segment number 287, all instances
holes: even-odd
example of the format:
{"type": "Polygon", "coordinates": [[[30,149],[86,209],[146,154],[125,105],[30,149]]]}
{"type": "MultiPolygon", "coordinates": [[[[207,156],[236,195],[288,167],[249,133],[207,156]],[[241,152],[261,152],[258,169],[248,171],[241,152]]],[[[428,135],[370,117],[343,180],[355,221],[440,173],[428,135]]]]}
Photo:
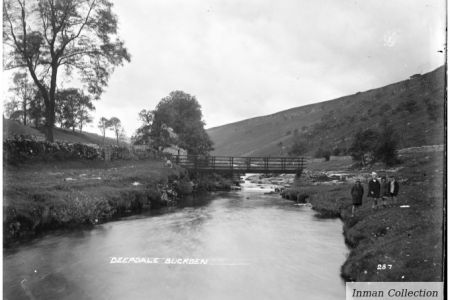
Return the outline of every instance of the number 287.
{"type": "Polygon", "coordinates": [[[383,270],[390,269],[388,270],[392,269],[392,264],[378,264],[377,266],[377,270],[383,270]]]}

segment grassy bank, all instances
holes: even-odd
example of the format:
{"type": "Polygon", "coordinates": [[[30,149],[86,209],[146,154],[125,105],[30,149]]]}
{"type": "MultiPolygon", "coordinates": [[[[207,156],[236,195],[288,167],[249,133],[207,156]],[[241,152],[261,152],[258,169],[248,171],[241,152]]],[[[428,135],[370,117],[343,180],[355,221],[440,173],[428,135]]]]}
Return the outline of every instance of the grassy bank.
{"type": "MultiPolygon", "coordinates": [[[[177,166],[171,168],[165,167],[163,161],[147,159],[149,160],[119,160],[106,163],[99,160],[84,160],[37,162],[13,166],[8,164],[4,166],[3,230],[4,238],[4,245],[8,246],[14,242],[31,238],[52,229],[75,228],[94,225],[128,215],[139,213],[144,210],[155,209],[168,205],[161,197],[164,190],[173,189],[178,193],[178,198],[191,194],[193,190],[189,182],[187,171],[177,166]]],[[[198,192],[220,190],[229,190],[232,181],[216,174],[211,174],[194,178],[198,192]]]]}
{"type": "Polygon", "coordinates": [[[169,177],[177,178],[182,171],[177,168],[166,168],[162,162],[153,160],[137,161],[116,161],[112,162],[79,160],[75,161],[36,163],[19,166],[4,166],[4,196],[3,209],[4,241],[6,245],[18,240],[29,238],[51,229],[73,227],[101,223],[124,215],[138,212],[144,209],[159,207],[165,204],[161,202],[160,186],[166,184],[169,177]]]}
{"type": "MultiPolygon", "coordinates": [[[[341,269],[341,275],[347,281],[443,281],[443,219],[444,215],[443,164],[443,157],[442,152],[406,156],[402,158],[404,162],[396,171],[397,177],[402,181],[397,205],[390,207],[373,210],[368,199],[364,196],[363,205],[352,218],[351,214],[350,183],[334,184],[307,185],[298,181],[295,188],[301,192],[309,195],[309,201],[318,213],[318,217],[340,217],[344,224],[343,234],[346,242],[350,249],[348,257],[341,269]],[[402,204],[410,206],[402,208],[402,204]]],[[[382,174],[379,168],[372,169],[382,174]]],[[[366,192],[367,184],[363,183],[366,192]]]]}

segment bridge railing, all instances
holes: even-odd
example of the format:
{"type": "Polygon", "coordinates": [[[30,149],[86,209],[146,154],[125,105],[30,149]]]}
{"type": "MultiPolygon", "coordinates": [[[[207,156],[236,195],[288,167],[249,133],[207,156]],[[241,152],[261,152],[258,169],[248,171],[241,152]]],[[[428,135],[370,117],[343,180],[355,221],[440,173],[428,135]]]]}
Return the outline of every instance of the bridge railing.
{"type": "Polygon", "coordinates": [[[204,170],[215,171],[231,171],[254,172],[266,172],[291,173],[303,170],[305,163],[305,159],[302,157],[241,157],[219,156],[205,156],[183,155],[175,155],[171,158],[173,162],[183,167],[200,171],[204,170]]]}

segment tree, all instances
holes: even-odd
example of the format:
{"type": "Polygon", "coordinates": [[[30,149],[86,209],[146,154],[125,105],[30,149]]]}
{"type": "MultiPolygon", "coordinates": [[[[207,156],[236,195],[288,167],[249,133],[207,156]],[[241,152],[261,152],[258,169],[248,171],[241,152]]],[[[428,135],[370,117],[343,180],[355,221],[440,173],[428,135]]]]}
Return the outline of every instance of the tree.
{"type": "Polygon", "coordinates": [[[29,82],[27,73],[23,72],[18,72],[14,74],[13,79],[14,86],[10,90],[14,92],[18,99],[21,104],[21,108],[20,112],[22,115],[22,121],[23,125],[27,125],[27,111],[29,104],[30,100],[35,92],[34,85],[29,82]]]}
{"type": "Polygon", "coordinates": [[[149,144],[150,142],[151,137],[150,137],[152,122],[153,124],[154,115],[153,111],[143,109],[139,113],[139,119],[142,123],[142,125],[136,130],[136,134],[133,138],[135,144],[149,144]]]}
{"type": "Polygon", "coordinates": [[[98,123],[98,125],[97,125],[101,132],[103,137],[103,147],[105,143],[105,138],[107,129],[110,128],[111,124],[110,125],[110,120],[102,116],[98,123]]]}
{"type": "Polygon", "coordinates": [[[23,0],[4,0],[3,7],[4,69],[25,68],[41,93],[45,106],[45,131],[47,140],[53,141],[53,129],[55,122],[55,97],[58,81],[58,74],[62,72],[69,77],[74,70],[78,72],[80,81],[86,84],[89,92],[98,98],[107,84],[108,78],[116,66],[122,65],[124,60],[130,61],[130,56],[122,41],[117,36],[117,17],[112,11],[112,2],[107,0],[67,0],[63,1],[45,0],[27,2],[23,0]]]}
{"type": "Polygon", "coordinates": [[[398,163],[397,153],[396,148],[397,150],[397,144],[398,139],[395,132],[393,126],[386,124],[388,123],[383,123],[382,130],[374,150],[374,159],[377,161],[381,161],[387,165],[390,166],[398,163]]]}
{"type": "Polygon", "coordinates": [[[29,116],[31,121],[34,121],[34,127],[38,128],[39,127],[43,124],[44,113],[45,107],[44,109],[43,98],[40,91],[36,89],[34,95],[31,100],[28,111],[29,116]]]}
{"type": "Polygon", "coordinates": [[[90,111],[95,110],[95,108],[92,102],[92,98],[87,95],[82,94],[82,96],[81,100],[78,105],[78,109],[76,115],[76,122],[78,126],[81,133],[83,129],[83,126],[87,124],[88,123],[92,123],[93,120],[91,115],[89,113],[90,111]]]}
{"type": "Polygon", "coordinates": [[[368,154],[373,157],[373,153],[376,148],[377,141],[379,137],[379,133],[371,129],[361,130],[357,131],[353,138],[352,144],[349,149],[349,152],[353,159],[357,161],[360,161],[363,166],[367,165],[368,161],[366,161],[366,155],[368,154]]]}
{"type": "Polygon", "coordinates": [[[61,127],[64,128],[75,130],[76,124],[75,118],[76,108],[78,100],[79,94],[77,89],[72,88],[63,90],[57,92],[55,96],[56,100],[55,117],[56,121],[59,121],[61,127]]]}
{"type": "Polygon", "coordinates": [[[92,120],[89,115],[89,111],[94,110],[94,106],[92,102],[92,98],[87,95],[85,95],[83,91],[78,89],[71,88],[59,91],[58,91],[56,95],[56,118],[60,123],[62,128],[71,128],[73,132],[77,126],[82,132],[83,125],[92,120]]]}
{"type": "Polygon", "coordinates": [[[109,121],[110,127],[110,131],[111,129],[114,133],[116,137],[117,146],[119,146],[119,139],[122,128],[121,121],[116,117],[112,117],[109,121]]]}
{"type": "Polygon", "coordinates": [[[22,114],[22,112],[20,109],[20,103],[14,98],[13,98],[9,101],[5,103],[4,104],[4,112],[7,118],[13,120],[19,121],[22,114]]]}
{"type": "Polygon", "coordinates": [[[182,91],[173,91],[159,102],[153,113],[153,117],[150,135],[154,143],[155,148],[164,147],[168,147],[173,141],[178,147],[186,149],[189,154],[199,155],[197,154],[206,155],[213,149],[213,144],[204,128],[204,124],[202,117],[201,107],[195,97],[188,94],[182,91]],[[178,137],[176,141],[167,133],[168,128],[172,128],[174,132],[178,137]]]}

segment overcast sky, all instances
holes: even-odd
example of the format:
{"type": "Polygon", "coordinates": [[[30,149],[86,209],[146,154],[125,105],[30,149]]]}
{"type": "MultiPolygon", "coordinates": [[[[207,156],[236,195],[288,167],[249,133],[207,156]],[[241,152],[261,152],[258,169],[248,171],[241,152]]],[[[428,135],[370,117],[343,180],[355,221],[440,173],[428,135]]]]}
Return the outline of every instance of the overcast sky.
{"type": "MultiPolygon", "coordinates": [[[[411,74],[428,72],[444,63],[444,54],[437,52],[444,49],[445,4],[443,0],[263,0],[132,0],[115,2],[114,11],[118,15],[120,35],[132,56],[131,62],[117,68],[110,79],[108,88],[96,104],[95,123],[102,116],[120,118],[130,136],[139,125],[137,114],[142,109],[154,109],[159,100],[174,90],[181,90],[195,96],[201,105],[207,128],[346,95],[378,87],[408,78],[411,74]]],[[[94,125],[90,131],[99,131],[94,125]]]]}

